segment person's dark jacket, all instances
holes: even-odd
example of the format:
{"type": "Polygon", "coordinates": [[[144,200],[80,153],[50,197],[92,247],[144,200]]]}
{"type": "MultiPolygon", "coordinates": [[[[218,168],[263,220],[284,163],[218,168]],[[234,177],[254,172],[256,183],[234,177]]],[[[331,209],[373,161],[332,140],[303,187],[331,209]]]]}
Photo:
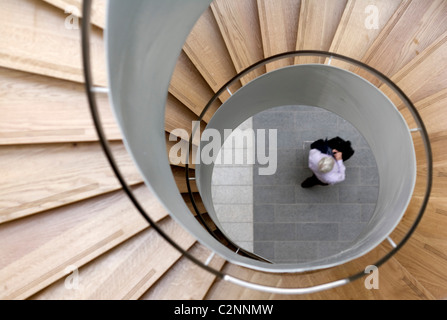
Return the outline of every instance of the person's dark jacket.
{"type": "Polygon", "coordinates": [[[322,139],[318,140],[311,144],[311,149],[316,149],[325,154],[332,155],[332,150],[335,149],[342,152],[344,162],[348,160],[353,156],[355,152],[352,147],[350,141],[346,141],[338,137],[329,140],[325,139],[325,140],[322,139]]]}

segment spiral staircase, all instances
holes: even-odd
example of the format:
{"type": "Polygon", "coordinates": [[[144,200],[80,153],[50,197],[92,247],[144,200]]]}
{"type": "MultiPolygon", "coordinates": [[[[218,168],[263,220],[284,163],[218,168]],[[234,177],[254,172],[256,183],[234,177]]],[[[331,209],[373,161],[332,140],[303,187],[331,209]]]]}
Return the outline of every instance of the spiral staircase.
{"type": "MultiPolygon", "coordinates": [[[[0,22],[1,125],[0,130],[1,155],[0,262],[0,299],[346,299],[445,299],[447,295],[447,266],[446,135],[447,118],[442,110],[447,101],[447,0],[387,0],[216,0],[201,16],[184,45],[170,84],[166,107],[165,136],[168,150],[175,142],[169,140],[169,134],[178,127],[189,131],[206,104],[225,83],[247,67],[267,57],[294,50],[321,50],[343,55],[362,62],[382,72],[401,88],[414,103],[427,128],[433,152],[434,177],[430,200],[422,220],[405,246],[380,267],[380,290],[368,290],[361,279],[333,289],[302,295],[284,295],[248,289],[226,281],[200,267],[171,246],[137,212],[118,182],[105,157],[92,121],[85,92],[78,16],[81,12],[82,0],[0,0],[3,18],[0,22]]],[[[174,220],[155,196],[146,187],[143,179],[125,148],[122,136],[110,107],[107,93],[100,90],[96,95],[105,131],[115,158],[135,195],[161,228],[187,252],[213,268],[249,281],[275,287],[312,286],[346,276],[363,268],[390,250],[391,244],[385,241],[366,255],[340,267],[302,274],[270,274],[235,265],[212,253],[174,220]]],[[[107,87],[104,35],[106,0],[94,0],[92,14],[91,47],[92,69],[97,88],[107,87]]],[[[233,89],[239,89],[261,74],[295,63],[314,63],[320,59],[301,57],[268,64],[255,74],[243,78],[233,89]]],[[[193,213],[183,166],[171,164],[171,169],[180,192],[193,213]]],[[[415,195],[403,220],[389,238],[400,239],[423,197],[415,195]]],[[[416,153],[424,153],[423,144],[415,142],[416,153]]],[[[229,92],[221,96],[219,103],[224,103],[230,96],[229,92]]],[[[427,168],[418,166],[418,175],[423,176],[427,168]]],[[[211,118],[209,113],[203,120],[204,127],[211,118]]],[[[206,210],[198,200],[199,208],[206,210]]]]}

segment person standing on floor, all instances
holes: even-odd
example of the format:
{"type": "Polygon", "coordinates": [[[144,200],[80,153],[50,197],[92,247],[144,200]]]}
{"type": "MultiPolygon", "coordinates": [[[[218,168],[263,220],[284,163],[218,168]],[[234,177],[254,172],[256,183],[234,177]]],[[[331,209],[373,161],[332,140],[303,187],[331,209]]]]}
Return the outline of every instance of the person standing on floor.
{"type": "Polygon", "coordinates": [[[344,181],[346,176],[346,168],[343,162],[347,160],[354,154],[354,150],[351,148],[351,144],[348,140],[347,142],[338,137],[329,141],[327,140],[319,140],[313,143],[309,155],[309,167],[313,173],[313,175],[305,180],[301,185],[304,188],[310,188],[318,185],[323,186],[333,185],[344,181]],[[333,148],[335,146],[343,150],[347,153],[345,154],[337,149],[333,148]]]}

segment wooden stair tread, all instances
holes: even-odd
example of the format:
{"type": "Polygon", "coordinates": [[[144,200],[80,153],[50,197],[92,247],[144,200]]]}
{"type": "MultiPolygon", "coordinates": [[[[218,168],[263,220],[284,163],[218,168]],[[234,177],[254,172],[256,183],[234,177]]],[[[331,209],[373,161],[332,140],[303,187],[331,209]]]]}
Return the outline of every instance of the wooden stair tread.
{"type": "MultiPolygon", "coordinates": [[[[0,23],[0,32],[4,35],[3,40],[5,44],[0,51],[0,65],[7,68],[29,72],[80,83],[84,82],[81,54],[81,35],[79,29],[70,29],[65,27],[65,23],[68,16],[60,7],[65,7],[65,2],[59,2],[57,7],[42,0],[5,0],[3,7],[7,13],[0,23]],[[60,48],[60,43],[64,44],[63,50],[54,50],[55,47],[60,48]]],[[[209,100],[214,94],[202,77],[187,59],[180,59],[172,79],[170,90],[183,102],[198,115],[209,100]]],[[[91,55],[94,81],[97,86],[107,87],[105,48],[102,29],[93,27],[91,33],[91,55]]],[[[208,121],[219,105],[215,105],[207,116],[208,121]]],[[[79,1],[74,1],[74,6],[79,5],[79,1]]],[[[184,58],[185,54],[183,52],[180,58],[184,58]]]]}
{"type": "MultiPolygon", "coordinates": [[[[95,143],[82,143],[80,144],[44,145],[22,146],[5,146],[1,148],[1,166],[6,174],[2,178],[0,219],[2,223],[68,204],[105,193],[117,190],[121,188],[107,161],[99,144],[95,143]]],[[[116,160],[129,185],[141,183],[142,179],[133,162],[121,142],[110,144],[116,160]]]]}
{"type": "MultiPolygon", "coordinates": [[[[360,60],[378,36],[388,21],[396,11],[404,0],[376,0],[372,1],[366,0],[348,0],[346,7],[330,48],[330,52],[337,53],[358,60],[360,60]],[[377,12],[377,26],[373,25],[374,19],[370,20],[377,12]],[[366,9],[371,8],[371,10],[366,9]]],[[[345,64],[339,61],[334,61],[333,65],[338,66],[342,66],[345,64]]]]}
{"type": "MultiPolygon", "coordinates": [[[[66,14],[59,9],[41,0],[3,0],[2,5],[4,16],[0,23],[3,44],[0,50],[0,66],[77,82],[83,82],[84,78],[81,58],[80,31],[75,29],[69,29],[65,27],[66,14]],[[54,50],[59,47],[64,50],[54,50]]],[[[102,30],[93,28],[91,33],[92,53],[92,65],[95,83],[102,86],[107,86],[105,67],[104,47],[102,37],[102,30]]]]}
{"type": "Polygon", "coordinates": [[[405,1],[397,10],[376,40],[370,47],[363,58],[362,61],[390,77],[394,75],[403,67],[434,42],[440,36],[447,30],[447,2],[440,0],[431,0],[429,1],[405,1]],[[392,57],[389,56],[391,51],[392,57]],[[389,62],[391,57],[392,63],[389,62]]]}
{"type": "MultiPolygon", "coordinates": [[[[310,50],[329,51],[334,37],[346,6],[347,0],[334,1],[330,0],[322,0],[318,1],[308,0],[301,0],[301,7],[299,21],[296,50],[310,50]]],[[[324,61],[324,58],[308,57],[297,57],[294,63],[316,63],[324,61]]]]}
{"type": "MultiPolygon", "coordinates": [[[[73,142],[97,141],[98,139],[89,110],[84,86],[76,83],[24,72],[0,68],[0,80],[5,91],[0,101],[3,117],[0,132],[0,144],[4,145],[73,142]]],[[[121,131],[117,126],[106,95],[101,94],[96,97],[103,127],[109,140],[122,140],[121,131]]]]}
{"type": "MultiPolygon", "coordinates": [[[[142,300],[203,300],[206,294],[216,278],[216,277],[198,266],[185,257],[182,257],[171,269],[140,298],[142,300]]],[[[212,253],[201,245],[196,244],[191,248],[189,253],[204,263],[212,253]]],[[[216,255],[211,261],[209,266],[219,270],[226,261],[216,255]]]]}
{"type": "MultiPolygon", "coordinates": [[[[264,57],[259,22],[259,18],[257,14],[257,4],[256,0],[247,0],[243,1],[233,0],[216,0],[211,4],[211,8],[218,24],[237,72],[241,72],[246,68],[263,59],[264,57]]],[[[251,80],[264,73],[266,68],[262,67],[250,74],[241,79],[241,83],[244,85],[251,80]]]]}
{"type": "MultiPolygon", "coordinates": [[[[267,58],[285,52],[294,51],[297,45],[297,39],[298,21],[300,10],[301,0],[289,0],[271,1],[257,0],[258,5],[260,25],[262,37],[264,53],[264,57],[267,58]]],[[[273,70],[293,64],[294,60],[293,58],[289,58],[273,62],[266,65],[266,71],[269,72],[273,70]]]]}
{"type": "MultiPolygon", "coordinates": [[[[0,289],[0,297],[7,299],[22,299],[27,298],[49,285],[67,275],[66,268],[73,265],[79,268],[148,227],[147,223],[133,206],[124,192],[119,191],[111,194],[105,195],[6,224],[0,226],[0,237],[4,243],[10,243],[7,249],[3,247],[2,260],[0,271],[0,277],[2,285],[0,289]]],[[[158,201],[148,190],[144,185],[134,188],[136,196],[155,221],[160,220],[166,216],[166,212],[158,201]]]]}
{"type": "MultiPolygon", "coordinates": [[[[225,84],[234,77],[237,73],[227,49],[224,41],[216,21],[210,8],[208,8],[197,22],[195,26],[186,41],[183,48],[184,51],[215,93],[225,84]]],[[[221,101],[224,102],[231,96],[226,90],[221,96],[221,101]]],[[[239,82],[229,88],[234,92],[241,87],[239,82]]]]}
{"type": "Polygon", "coordinates": [[[428,47],[415,58],[392,77],[391,80],[397,84],[407,95],[412,101],[419,101],[431,95],[434,95],[447,87],[447,78],[445,77],[447,66],[447,31],[439,37],[428,47]]]}
{"type": "MultiPolygon", "coordinates": [[[[170,85],[169,91],[174,96],[198,116],[200,116],[203,110],[210,100],[214,95],[214,93],[186,54],[182,51],[179,57],[170,85]]],[[[206,114],[203,120],[208,123],[214,113],[220,105],[217,101],[206,114]]]]}
{"type": "MultiPolygon", "coordinates": [[[[82,84],[15,70],[0,68],[0,86],[5,89],[0,102],[0,107],[3,112],[2,125],[0,129],[0,145],[32,144],[99,141],[98,139],[86,97],[85,88],[82,84]]],[[[197,120],[197,116],[185,106],[171,95],[168,95],[166,108],[165,127],[167,132],[171,132],[177,129],[182,129],[190,133],[192,129],[192,122],[197,120]]],[[[105,93],[96,95],[101,122],[108,140],[122,140],[121,130],[118,126],[109,103],[108,97],[105,93]]],[[[201,130],[205,129],[205,123],[202,123],[201,130]]],[[[193,143],[198,144],[198,138],[193,143]]]]}
{"type": "MultiPolygon", "coordinates": [[[[81,277],[78,290],[67,290],[65,286],[65,280],[61,279],[33,297],[33,299],[50,299],[54,298],[76,300],[82,299],[107,300],[133,300],[138,299],[181,258],[181,254],[163,239],[152,227],[141,232],[79,269],[79,273],[81,277]]],[[[181,243],[184,249],[189,249],[196,241],[169,217],[160,222],[160,227],[175,241],[181,243]]]]}

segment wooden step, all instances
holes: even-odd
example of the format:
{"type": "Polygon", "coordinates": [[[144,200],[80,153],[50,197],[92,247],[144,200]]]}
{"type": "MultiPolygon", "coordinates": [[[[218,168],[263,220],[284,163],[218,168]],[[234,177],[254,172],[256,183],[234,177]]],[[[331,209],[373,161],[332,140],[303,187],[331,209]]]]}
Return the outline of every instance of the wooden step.
{"type": "MultiPolygon", "coordinates": [[[[396,257],[422,285],[428,289],[432,293],[435,298],[439,300],[445,297],[447,285],[447,278],[445,274],[445,265],[447,262],[447,247],[445,244],[446,235],[444,231],[446,217],[438,213],[426,215],[418,227],[417,231],[399,253],[396,257]]],[[[407,230],[399,226],[395,233],[403,237],[407,230]]],[[[429,208],[430,212],[434,209],[429,208]]]]}
{"type": "MultiPolygon", "coordinates": [[[[77,83],[9,69],[0,68],[0,77],[1,87],[4,88],[0,105],[2,112],[0,131],[0,145],[75,142],[85,142],[98,140],[88,105],[84,86],[77,83]]],[[[98,94],[97,99],[102,125],[109,140],[122,140],[121,132],[116,123],[106,94],[98,94]]]]}
{"type": "MultiPolygon", "coordinates": [[[[299,20],[298,32],[296,50],[308,50],[329,51],[334,37],[346,6],[347,0],[331,1],[333,0],[321,0],[317,1],[311,0],[301,0],[301,6],[299,20]]],[[[324,62],[325,58],[307,57],[299,57],[295,59],[295,64],[320,63],[324,62]]]]}
{"type": "MultiPolygon", "coordinates": [[[[199,117],[186,107],[180,101],[170,94],[168,94],[166,107],[165,122],[165,130],[183,139],[188,141],[190,140],[193,129],[197,132],[199,131],[193,123],[198,121],[199,117]],[[180,129],[185,131],[187,138],[175,131],[180,129]]],[[[198,145],[200,144],[200,135],[195,134],[193,138],[193,144],[198,145]]],[[[205,130],[206,124],[204,121],[201,121],[200,126],[200,134],[205,130]]]]}
{"type": "MultiPolygon", "coordinates": [[[[264,57],[267,58],[285,52],[294,51],[297,45],[297,39],[298,21],[300,10],[301,0],[279,0],[274,1],[264,0],[257,0],[261,32],[264,52],[264,57]]],[[[266,65],[267,72],[293,64],[294,58],[289,58],[273,62],[266,65]]]]}
{"type": "MultiPolygon", "coordinates": [[[[4,93],[0,102],[0,107],[3,112],[0,129],[0,145],[31,144],[98,141],[98,139],[88,104],[84,85],[77,83],[9,69],[0,68],[0,80],[4,93]]],[[[168,95],[166,108],[165,127],[167,132],[171,132],[177,129],[182,129],[190,133],[192,129],[192,122],[199,118],[172,95],[168,95]]],[[[107,94],[97,94],[96,97],[102,125],[108,140],[121,140],[122,136],[112,111],[107,94]]],[[[205,128],[205,123],[202,123],[201,131],[205,128]]],[[[198,145],[198,138],[193,142],[198,145]]]]}
{"type": "MultiPolygon", "coordinates": [[[[214,93],[186,54],[182,51],[179,57],[170,85],[169,92],[198,116],[200,116],[203,110],[214,95],[214,93]]],[[[208,123],[212,116],[220,106],[217,100],[216,103],[212,105],[212,107],[206,114],[203,120],[208,123]]]]}
{"type": "Polygon", "coordinates": [[[445,77],[447,66],[447,31],[439,37],[428,47],[415,58],[392,77],[391,80],[397,84],[406,94],[413,101],[419,101],[439,92],[447,87],[447,77],[445,77]]]}
{"type": "MultiPolygon", "coordinates": [[[[197,22],[184,45],[183,50],[214,92],[220,91],[221,87],[234,77],[237,73],[223,39],[216,21],[210,8],[208,8],[197,22]]],[[[239,81],[229,88],[232,94],[242,86],[239,81]]],[[[226,91],[219,97],[222,102],[226,101],[231,95],[226,91]]]]}
{"type": "MultiPolygon", "coordinates": [[[[97,258],[86,265],[79,268],[79,288],[67,291],[66,284],[67,279],[61,279],[31,298],[33,299],[43,300],[54,299],[85,300],[133,300],[138,299],[158,280],[181,258],[181,254],[163,239],[152,227],[139,233],[130,239],[97,258]]],[[[195,244],[195,240],[173,220],[169,217],[160,222],[160,226],[173,240],[181,244],[185,251],[195,244]]]]}
{"type": "MultiPolygon", "coordinates": [[[[259,19],[256,0],[247,0],[243,1],[233,0],[216,0],[211,4],[211,8],[218,24],[222,35],[224,39],[234,65],[238,73],[264,58],[259,19]]],[[[242,85],[265,73],[265,68],[261,67],[253,73],[246,76],[241,79],[242,85]]]]}
{"type": "MultiPolygon", "coordinates": [[[[0,66],[11,69],[29,72],[80,83],[84,82],[81,54],[81,37],[79,28],[71,29],[65,26],[66,21],[70,14],[66,14],[61,8],[65,8],[65,2],[58,2],[58,8],[42,0],[5,0],[2,6],[7,13],[0,23],[0,32],[5,35],[3,39],[5,45],[0,50],[0,66]],[[64,44],[63,48],[59,44],[64,44]]],[[[195,67],[191,67],[191,62],[182,54],[172,79],[171,89],[173,94],[189,108],[199,115],[209,100],[214,94],[195,67]]],[[[93,26],[91,34],[91,42],[93,78],[96,85],[107,88],[107,77],[104,40],[102,29],[93,26]]],[[[219,105],[215,105],[205,119],[209,120],[219,105]]]]}
{"type": "MultiPolygon", "coordinates": [[[[174,179],[177,185],[179,192],[183,194],[184,193],[188,193],[188,189],[186,181],[186,173],[185,168],[180,167],[176,166],[171,166],[171,170],[173,174],[174,179]]],[[[198,192],[197,186],[195,180],[194,181],[190,181],[190,185],[192,193],[193,192],[198,192]]],[[[195,177],[195,175],[194,170],[190,169],[189,172],[189,176],[191,177],[195,177]]]]}
{"type": "MultiPolygon", "coordinates": [[[[321,0],[317,1],[309,0],[301,0],[301,6],[298,30],[298,37],[296,46],[296,50],[308,50],[329,51],[342,16],[346,6],[347,0],[334,1],[330,0],[321,0]]],[[[324,62],[325,58],[309,57],[299,57],[295,59],[295,64],[320,63],[324,62]]]]}
{"type": "MultiPolygon", "coordinates": [[[[148,228],[148,224],[133,206],[124,192],[120,191],[104,195],[8,223],[0,225],[0,237],[3,243],[9,244],[1,247],[2,257],[0,267],[0,277],[2,285],[0,289],[0,298],[5,299],[25,299],[60,279],[63,286],[66,275],[73,271],[66,271],[68,267],[73,266],[80,268],[121,243],[148,228]]],[[[135,194],[145,209],[156,222],[167,216],[163,207],[144,185],[134,188],[135,194]]]]}
{"type": "MultiPolygon", "coordinates": [[[[359,60],[364,56],[368,49],[373,43],[389,20],[403,2],[408,0],[376,0],[372,1],[368,0],[348,0],[346,7],[340,22],[329,51],[343,55],[354,59],[359,60]]],[[[332,65],[339,66],[344,66],[345,64],[339,61],[333,61],[332,65]]]]}
{"type": "MultiPolygon", "coordinates": [[[[0,219],[1,223],[31,215],[47,210],[120,189],[121,187],[111,169],[98,143],[80,143],[78,144],[36,145],[28,146],[3,146],[0,151],[1,167],[3,172],[0,193],[1,202],[0,219]]],[[[137,184],[142,182],[142,178],[134,165],[132,160],[121,142],[111,143],[114,156],[128,184],[137,184]]]]}
{"type": "MultiPolygon", "coordinates": [[[[0,31],[3,45],[0,49],[0,66],[77,82],[84,82],[81,55],[80,29],[66,27],[65,23],[68,15],[61,10],[41,0],[3,0],[2,5],[3,17],[0,23],[0,31]]],[[[93,27],[91,35],[92,50],[91,54],[92,60],[92,68],[95,84],[102,86],[107,86],[105,60],[105,55],[102,30],[93,27]]]]}
{"type": "MultiPolygon", "coordinates": [[[[146,292],[140,299],[143,300],[203,300],[206,294],[216,278],[214,275],[202,269],[185,257],[182,257],[169,271],[146,292]]],[[[188,252],[195,257],[205,263],[212,253],[202,245],[196,244],[188,252]]],[[[218,256],[214,256],[210,261],[209,266],[215,269],[220,270],[226,260],[218,256]]]]}
{"type": "Polygon", "coordinates": [[[365,63],[375,68],[389,77],[393,76],[402,68],[409,63],[432,44],[437,38],[447,31],[447,2],[440,0],[431,0],[427,1],[407,1],[402,4],[391,18],[375,41],[369,48],[362,60],[365,63]]]}
{"type": "Polygon", "coordinates": [[[445,124],[447,124],[447,115],[444,111],[444,107],[447,103],[447,88],[442,90],[419,101],[415,102],[415,105],[428,130],[432,134],[437,133],[445,130],[445,124]]]}

